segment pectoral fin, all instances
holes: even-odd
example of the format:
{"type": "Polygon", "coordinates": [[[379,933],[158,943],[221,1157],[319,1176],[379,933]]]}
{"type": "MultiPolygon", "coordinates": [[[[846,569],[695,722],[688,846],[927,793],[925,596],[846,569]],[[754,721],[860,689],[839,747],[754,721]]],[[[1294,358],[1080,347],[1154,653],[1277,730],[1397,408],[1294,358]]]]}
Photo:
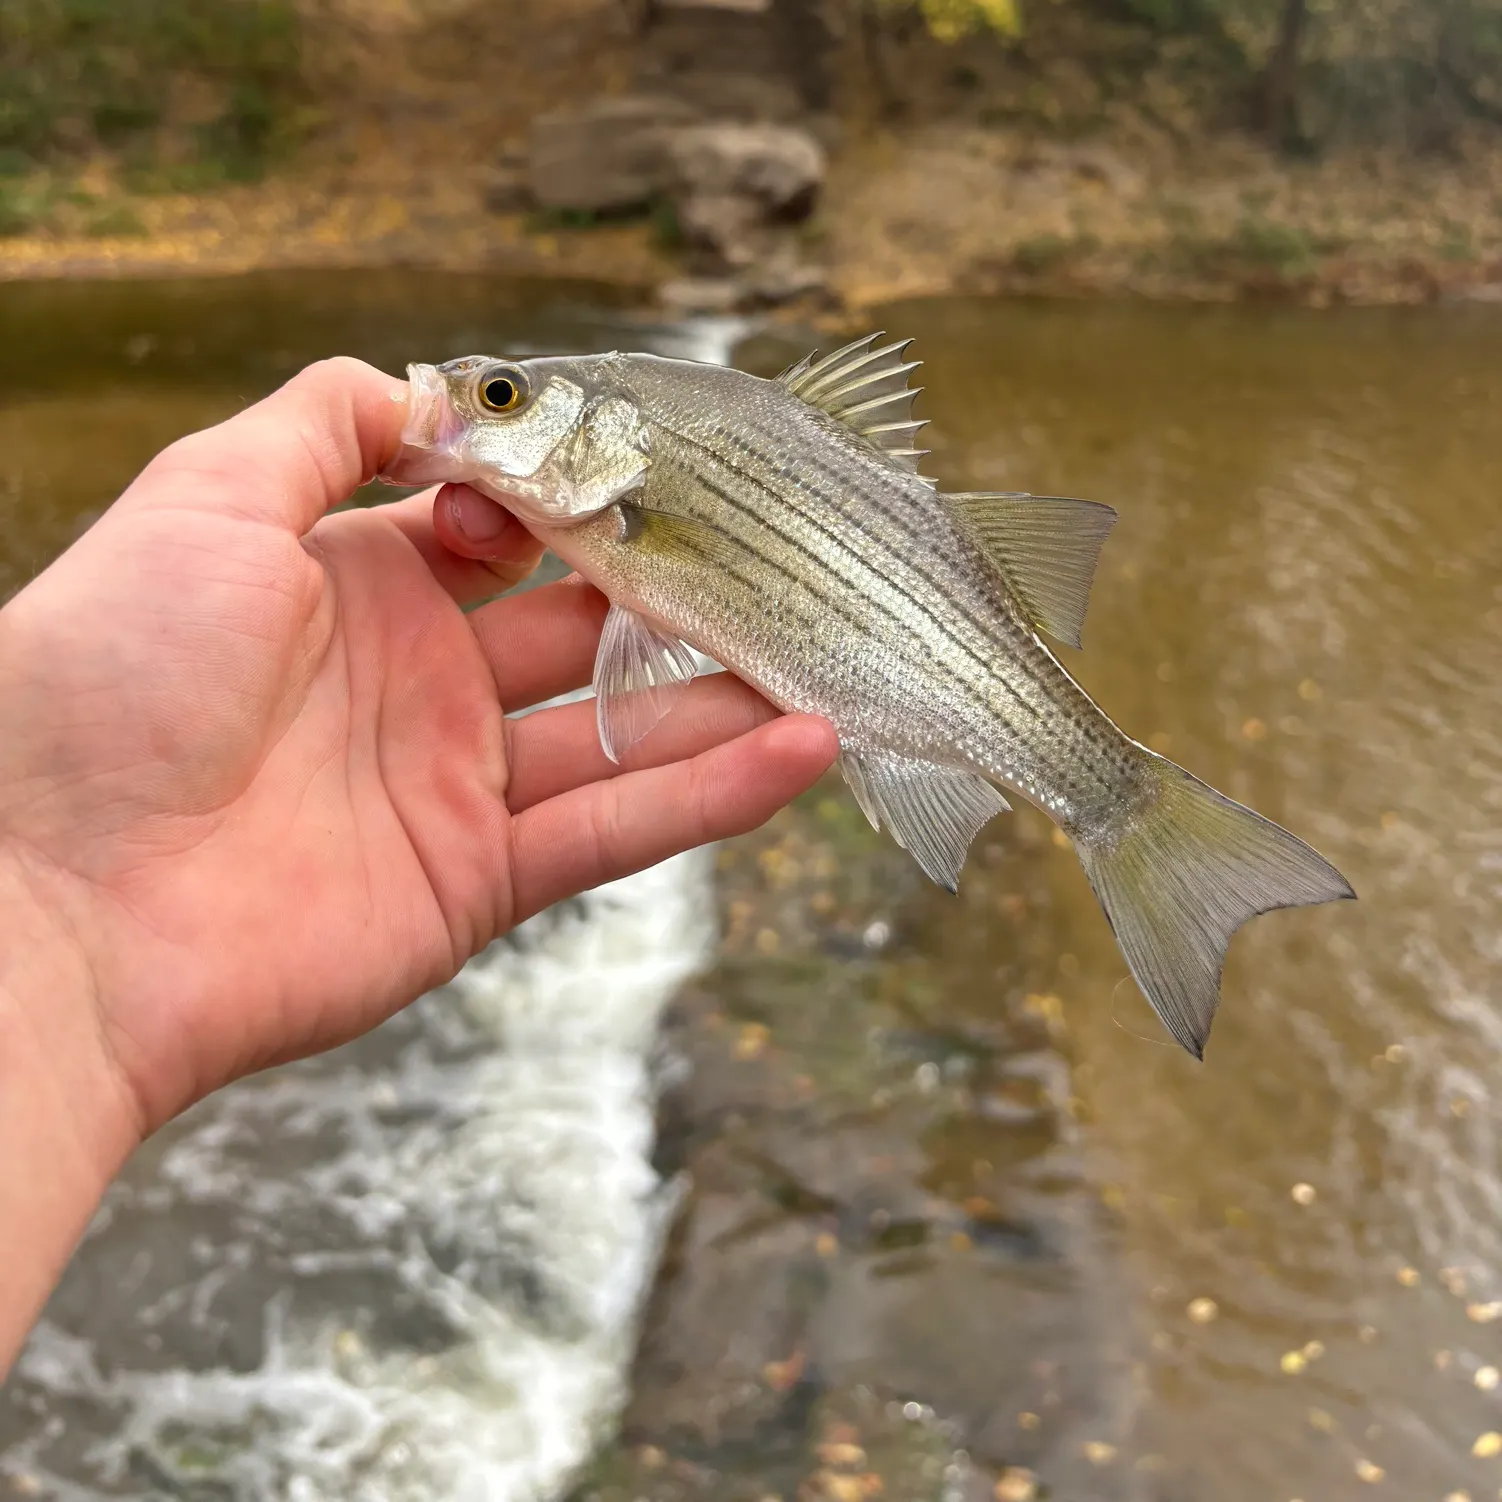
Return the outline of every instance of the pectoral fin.
{"type": "Polygon", "coordinates": [[[1002,793],[980,775],[882,751],[863,752],[844,751],[840,760],[841,770],[873,828],[887,828],[900,846],[909,851],[932,880],[954,893],[971,842],[986,822],[1011,807],[1002,793]]]}
{"type": "Polygon", "coordinates": [[[663,633],[641,615],[618,605],[612,605],[602,631],[593,677],[598,731],[603,751],[614,762],[658,724],[696,672],[695,658],[684,642],[663,633]]]}
{"type": "Polygon", "coordinates": [[[745,562],[745,552],[728,533],[703,520],[627,502],[620,503],[621,540],[676,564],[692,566],[720,566],[745,562]]]}
{"type": "Polygon", "coordinates": [[[1069,645],[1078,648],[1099,552],[1117,517],[1113,508],[1100,503],[1070,498],[992,493],[963,493],[944,496],[1008,583],[1036,626],[1069,645]]]}

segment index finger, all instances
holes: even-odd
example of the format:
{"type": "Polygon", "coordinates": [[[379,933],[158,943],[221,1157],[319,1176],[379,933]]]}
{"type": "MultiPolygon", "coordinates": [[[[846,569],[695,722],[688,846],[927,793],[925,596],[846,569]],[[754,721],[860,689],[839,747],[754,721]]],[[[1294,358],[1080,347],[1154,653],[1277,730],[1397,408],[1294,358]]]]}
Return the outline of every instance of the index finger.
{"type": "Polygon", "coordinates": [[[161,452],[121,500],[126,503],[203,506],[286,527],[302,537],[328,509],[347,500],[359,486],[374,477],[397,451],[407,409],[408,384],[354,358],[338,357],[309,366],[271,395],[216,426],[185,437],[161,452]]]}

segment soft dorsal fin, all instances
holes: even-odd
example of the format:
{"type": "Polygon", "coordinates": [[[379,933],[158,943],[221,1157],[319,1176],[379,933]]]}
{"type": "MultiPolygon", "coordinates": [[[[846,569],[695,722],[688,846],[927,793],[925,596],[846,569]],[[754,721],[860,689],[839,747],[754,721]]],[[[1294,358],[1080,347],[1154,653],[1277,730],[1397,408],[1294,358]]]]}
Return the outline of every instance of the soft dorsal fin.
{"type": "Polygon", "coordinates": [[[1036,626],[1069,645],[1079,647],[1091,584],[1102,546],[1118,515],[1109,505],[1071,498],[1034,496],[1017,493],[963,493],[943,496],[1006,581],[1036,626]]]}
{"type": "Polygon", "coordinates": [[[1011,807],[1003,794],[979,774],[906,757],[887,751],[842,751],[840,767],[860,806],[875,829],[888,828],[899,845],[911,853],[930,879],[954,893],[971,842],[985,822],[1011,807]]]}
{"type": "Polygon", "coordinates": [[[882,334],[876,332],[820,358],[815,351],[777,377],[791,393],[849,427],[883,453],[894,466],[917,476],[920,460],[928,451],[915,448],[912,442],[926,422],[912,419],[912,402],[922,388],[910,387],[908,378],[921,362],[902,359],[911,339],[875,347],[882,334]]]}

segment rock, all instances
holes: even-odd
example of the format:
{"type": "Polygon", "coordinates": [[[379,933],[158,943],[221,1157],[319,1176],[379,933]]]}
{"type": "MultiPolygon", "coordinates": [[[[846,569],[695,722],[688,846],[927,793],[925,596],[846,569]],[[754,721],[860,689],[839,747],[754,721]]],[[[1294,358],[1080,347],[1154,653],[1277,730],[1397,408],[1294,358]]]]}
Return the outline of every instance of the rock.
{"type": "Polygon", "coordinates": [[[519,212],[531,206],[533,200],[524,165],[502,163],[488,175],[483,192],[483,202],[486,209],[492,213],[503,214],[519,212]]]}
{"type": "Polygon", "coordinates": [[[671,157],[678,189],[688,197],[741,197],[753,201],[765,215],[794,220],[808,215],[826,171],[824,152],[812,135],[799,128],[766,124],[713,123],[694,126],[674,133],[671,143],[671,157]]]}
{"type": "Polygon", "coordinates": [[[742,268],[762,260],[768,252],[767,228],[804,219],[811,210],[825,174],[825,154],[816,140],[804,130],[777,125],[720,123],[691,126],[673,134],[670,149],[679,226],[690,246],[710,253],[720,267],[742,268]]]}
{"type": "Polygon", "coordinates": [[[774,255],[758,268],[749,281],[749,288],[756,305],[775,306],[817,294],[826,306],[835,307],[838,301],[830,290],[826,271],[791,254],[774,255]]]}
{"type": "Polygon", "coordinates": [[[722,315],[740,310],[748,300],[749,290],[746,281],[737,277],[693,277],[666,282],[657,289],[657,297],[662,306],[678,316],[697,315],[722,315]]]}
{"type": "Polygon", "coordinates": [[[829,290],[825,272],[786,253],[773,253],[765,262],[736,274],[680,278],[660,285],[656,294],[661,305],[676,315],[718,315],[767,309],[819,293],[825,306],[835,306],[835,300],[829,290]]]}
{"type": "Polygon", "coordinates": [[[782,228],[808,216],[827,170],[824,149],[808,131],[791,126],[705,121],[687,103],[639,93],[542,116],[533,125],[525,164],[517,168],[503,160],[494,170],[484,201],[493,212],[513,212],[529,202],[548,209],[588,214],[620,212],[671,199],[684,240],[699,260],[690,270],[716,277],[760,267],[769,273],[748,290],[690,288],[694,302],[765,304],[786,301],[819,281],[807,269],[790,272],[782,228]]]}
{"type": "Polygon", "coordinates": [[[534,120],[528,147],[525,180],[531,199],[541,207],[589,213],[609,213],[646,204],[670,187],[676,172],[670,149],[676,133],[699,118],[691,106],[673,99],[647,95],[630,95],[597,101],[582,108],[553,111],[534,120]]]}
{"type": "Polygon", "coordinates": [[[727,194],[692,196],[677,205],[677,225],[690,247],[710,253],[710,265],[722,269],[747,268],[758,259],[761,249],[755,242],[764,219],[755,203],[745,198],[727,194]]]}

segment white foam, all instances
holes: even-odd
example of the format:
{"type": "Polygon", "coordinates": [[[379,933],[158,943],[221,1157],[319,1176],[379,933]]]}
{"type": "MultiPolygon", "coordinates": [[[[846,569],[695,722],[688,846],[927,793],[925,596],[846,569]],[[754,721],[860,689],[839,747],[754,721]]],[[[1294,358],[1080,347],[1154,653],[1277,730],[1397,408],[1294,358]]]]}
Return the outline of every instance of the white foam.
{"type": "MultiPolygon", "coordinates": [[[[104,1484],[128,1476],[143,1452],[171,1472],[188,1463],[248,1498],[529,1502],[555,1495],[612,1424],[621,1404],[642,1293],[649,1286],[674,1195],[650,1167],[654,1105],[649,1055],[662,1005],[710,952],[713,937],[708,858],[701,850],[606,887],[531,923],[468,965],[452,987],[421,1002],[423,1030],[489,1043],[449,1064],[435,1048],[405,1045],[385,1069],[273,1075],[229,1090],[160,1161],[157,1188],[182,1204],[236,1197],[257,1222],[288,1224],[316,1207],[352,1232],[296,1253],[291,1274],[312,1280],[382,1268],[452,1332],[439,1350],[359,1339],[331,1310],[312,1318],[279,1296],[268,1310],[265,1356],[254,1370],[99,1371],[91,1344],[44,1323],[25,1353],[18,1376],[53,1397],[72,1395],[118,1410],[118,1426],[92,1448],[86,1468],[104,1484]],[[306,1112],[340,1125],[341,1148],[288,1175],[259,1176],[241,1160],[245,1136],[280,1120],[293,1135],[306,1112]]],[[[61,1498],[93,1494],[45,1466],[45,1434],[7,1455],[4,1469],[30,1472],[61,1498]]]]}
{"type": "MultiPolygon", "coordinates": [[[[471,962],[456,980],[374,1035],[374,1062],[360,1048],[244,1081],[199,1106],[169,1149],[114,1190],[78,1260],[99,1256],[107,1286],[111,1241],[125,1239],[130,1214],[161,1222],[135,1259],[205,1214],[214,1230],[193,1240],[194,1275],[166,1272],[147,1307],[90,1310],[90,1331],[113,1330],[111,1363],[101,1371],[100,1344],[44,1318],[16,1367],[41,1418],[36,1433],[0,1455],[0,1475],[29,1476],[62,1502],[88,1502],[154,1468],[167,1472],[168,1490],[209,1478],[249,1502],[542,1502],[557,1495],[612,1427],[624,1400],[640,1305],[654,1275],[676,1191],[652,1170],[654,1092],[650,1059],[662,1007],[714,947],[710,854],[693,851],[539,916],[471,962]],[[240,1308],[267,1297],[259,1359],[249,1371],[202,1363],[155,1368],[141,1353],[180,1353],[206,1331],[223,1344],[225,1295],[240,1308]],[[351,1324],[360,1309],[385,1312],[400,1298],[431,1338],[361,1337],[351,1324]],[[59,1399],[74,1399],[75,1440],[62,1433],[59,1399]],[[363,1299],[342,1297],[343,1281],[373,1281],[363,1299]]],[[[750,321],[709,317],[672,325],[629,325],[638,343],[675,356],[727,364],[750,321]]]]}

